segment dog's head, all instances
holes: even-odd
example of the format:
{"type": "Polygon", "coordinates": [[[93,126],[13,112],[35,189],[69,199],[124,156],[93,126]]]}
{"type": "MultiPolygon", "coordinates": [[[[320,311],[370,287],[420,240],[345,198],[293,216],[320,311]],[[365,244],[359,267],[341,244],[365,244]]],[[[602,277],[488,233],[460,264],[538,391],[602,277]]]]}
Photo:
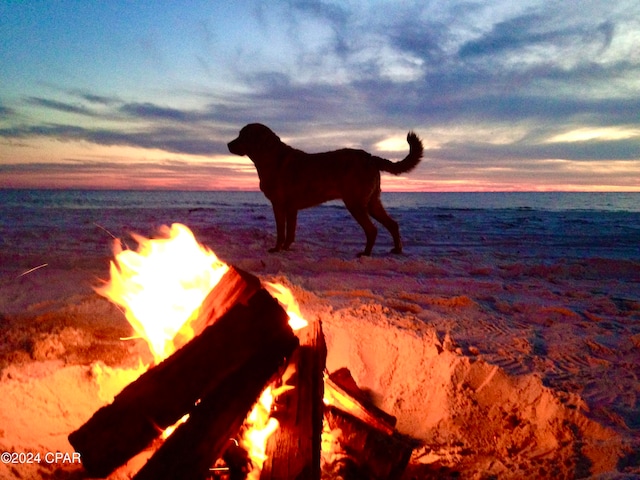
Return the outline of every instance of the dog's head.
{"type": "Polygon", "coordinates": [[[235,139],[228,143],[228,148],[231,153],[242,156],[247,155],[255,162],[260,160],[264,155],[270,155],[282,146],[281,140],[273,131],[263,124],[255,123],[247,125],[240,130],[239,136],[235,139]]]}

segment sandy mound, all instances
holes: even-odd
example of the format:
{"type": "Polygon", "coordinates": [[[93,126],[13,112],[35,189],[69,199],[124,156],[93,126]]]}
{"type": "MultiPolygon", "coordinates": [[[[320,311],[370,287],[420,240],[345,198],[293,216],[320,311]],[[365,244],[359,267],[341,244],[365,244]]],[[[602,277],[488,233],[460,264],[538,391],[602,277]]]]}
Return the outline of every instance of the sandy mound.
{"type": "Polygon", "coordinates": [[[628,450],[615,432],[588,419],[583,412],[586,406],[576,395],[560,398],[542,384],[540,378],[534,375],[512,377],[499,367],[477,358],[462,356],[449,337],[440,341],[431,327],[392,314],[388,309],[373,304],[339,311],[324,322],[329,351],[328,366],[331,370],[348,365],[359,385],[370,391],[372,397],[380,407],[398,417],[398,430],[424,442],[425,446],[415,453],[411,472],[423,475],[459,472],[464,479],[478,472],[503,478],[579,478],[590,473],[607,472],[616,468],[619,460],[628,450]]]}

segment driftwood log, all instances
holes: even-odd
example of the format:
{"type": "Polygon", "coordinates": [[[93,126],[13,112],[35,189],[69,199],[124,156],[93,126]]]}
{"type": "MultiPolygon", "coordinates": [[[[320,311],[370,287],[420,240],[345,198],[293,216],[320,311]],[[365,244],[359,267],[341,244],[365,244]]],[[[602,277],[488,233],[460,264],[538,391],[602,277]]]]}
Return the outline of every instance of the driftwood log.
{"type": "Polygon", "coordinates": [[[321,321],[313,321],[299,332],[300,346],[294,354],[288,369],[291,373],[291,377],[282,379],[285,385],[295,387],[277,397],[274,416],[278,419],[280,426],[269,438],[266,450],[267,459],[263,465],[260,480],[319,480],[321,476],[321,442],[324,408],[323,400],[324,386],[324,374],[327,352],[321,321]]]}
{"type": "MultiPolygon", "coordinates": [[[[93,476],[104,477],[149,445],[165,429],[193,410],[196,402],[212,394],[226,382],[239,382],[236,372],[261,364],[266,356],[279,357],[281,361],[296,348],[298,341],[288,324],[287,314],[265,290],[260,290],[251,296],[246,305],[237,303],[216,321],[204,320],[204,324],[212,323],[193,339],[164,361],[149,370],[121,391],[111,404],[100,409],[82,426],[69,436],[70,444],[81,454],[84,468],[93,476]]],[[[209,299],[202,304],[201,315],[207,318],[214,318],[218,302],[209,299]]]]}

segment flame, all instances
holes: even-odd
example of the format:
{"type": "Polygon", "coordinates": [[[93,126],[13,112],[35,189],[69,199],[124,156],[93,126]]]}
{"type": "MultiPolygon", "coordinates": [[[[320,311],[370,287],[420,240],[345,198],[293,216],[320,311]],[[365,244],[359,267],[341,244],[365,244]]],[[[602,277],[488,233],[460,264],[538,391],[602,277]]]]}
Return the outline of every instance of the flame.
{"type": "MultiPolygon", "coordinates": [[[[160,231],[160,238],[150,239],[135,234],[131,235],[138,244],[138,250],[120,250],[115,253],[115,259],[110,266],[110,281],[95,290],[123,308],[126,317],[138,336],[146,340],[157,364],[176,351],[173,341],[178,332],[190,340],[194,334],[189,322],[197,317],[199,308],[205,298],[229,269],[228,265],[220,261],[214,253],[197,242],[192,232],[182,224],[174,223],[171,227],[163,226],[160,231]]],[[[282,387],[276,391],[267,386],[246,421],[242,444],[249,454],[254,466],[248,478],[259,477],[266,455],[266,444],[269,437],[278,427],[278,421],[270,416],[273,398],[289,387],[282,387]]],[[[302,316],[298,305],[290,289],[280,284],[264,282],[263,286],[283,306],[289,317],[289,324],[294,331],[305,327],[309,324],[302,316]]],[[[188,419],[188,414],[162,433],[163,440],[169,437],[177,427],[188,419]]]]}
{"type": "Polygon", "coordinates": [[[166,440],[180,425],[184,423],[189,419],[190,415],[188,413],[184,415],[173,425],[168,427],[162,432],[161,437],[164,440],[166,440]]]}
{"type": "Polygon", "coordinates": [[[332,465],[345,456],[339,440],[344,437],[341,429],[337,428],[332,430],[325,419],[323,422],[323,430],[321,435],[321,439],[322,461],[332,465]]]}
{"type": "Polygon", "coordinates": [[[270,416],[272,403],[273,405],[274,397],[271,387],[267,387],[263,392],[253,409],[245,421],[245,425],[246,429],[241,440],[241,445],[247,452],[252,463],[252,468],[246,479],[253,480],[259,478],[263,465],[267,458],[266,451],[267,442],[272,433],[276,431],[279,426],[278,420],[270,416]]]}
{"type": "Polygon", "coordinates": [[[148,239],[138,235],[131,235],[139,244],[138,251],[126,250],[119,252],[110,267],[110,282],[95,290],[123,308],[127,319],[138,335],[146,340],[157,364],[174,352],[173,338],[191,318],[195,318],[199,307],[206,296],[227,271],[229,267],[218,259],[214,253],[198,243],[192,233],[186,226],[176,223],[169,228],[164,225],[161,230],[162,238],[148,239]]]}
{"type": "Polygon", "coordinates": [[[264,282],[264,287],[283,307],[289,317],[289,324],[293,331],[297,331],[309,325],[308,322],[302,316],[300,312],[298,303],[295,299],[291,290],[283,285],[269,282],[264,282]]]}
{"type": "MultiPolygon", "coordinates": [[[[247,477],[248,480],[258,480],[264,464],[267,458],[266,453],[266,447],[269,437],[276,431],[279,426],[278,420],[270,416],[271,412],[271,407],[275,398],[294,387],[284,385],[274,390],[270,386],[265,389],[251,412],[245,421],[246,429],[240,442],[247,451],[253,467],[247,477]]],[[[299,306],[290,289],[283,285],[270,282],[263,282],[264,287],[284,308],[289,318],[289,324],[294,332],[308,326],[308,322],[301,315],[299,306]]],[[[284,379],[289,371],[290,366],[283,375],[284,379]]]]}

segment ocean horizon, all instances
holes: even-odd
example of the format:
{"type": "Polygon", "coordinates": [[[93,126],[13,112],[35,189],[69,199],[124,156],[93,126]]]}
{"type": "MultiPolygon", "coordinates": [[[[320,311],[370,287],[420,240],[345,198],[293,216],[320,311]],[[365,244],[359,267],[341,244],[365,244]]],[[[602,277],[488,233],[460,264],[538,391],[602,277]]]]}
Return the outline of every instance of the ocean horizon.
{"type": "MultiPolygon", "coordinates": [[[[0,189],[0,208],[4,209],[13,207],[32,208],[143,208],[171,207],[191,209],[246,205],[270,205],[261,191],[225,190],[121,190],[99,189],[5,189],[0,189]]],[[[561,191],[543,192],[536,191],[528,192],[382,192],[383,202],[387,208],[419,208],[487,210],[502,209],[523,209],[547,211],[568,211],[572,210],[601,211],[640,212],[640,192],[565,192],[561,191]]],[[[329,206],[342,205],[341,201],[336,200],[323,204],[329,206]]]]}

